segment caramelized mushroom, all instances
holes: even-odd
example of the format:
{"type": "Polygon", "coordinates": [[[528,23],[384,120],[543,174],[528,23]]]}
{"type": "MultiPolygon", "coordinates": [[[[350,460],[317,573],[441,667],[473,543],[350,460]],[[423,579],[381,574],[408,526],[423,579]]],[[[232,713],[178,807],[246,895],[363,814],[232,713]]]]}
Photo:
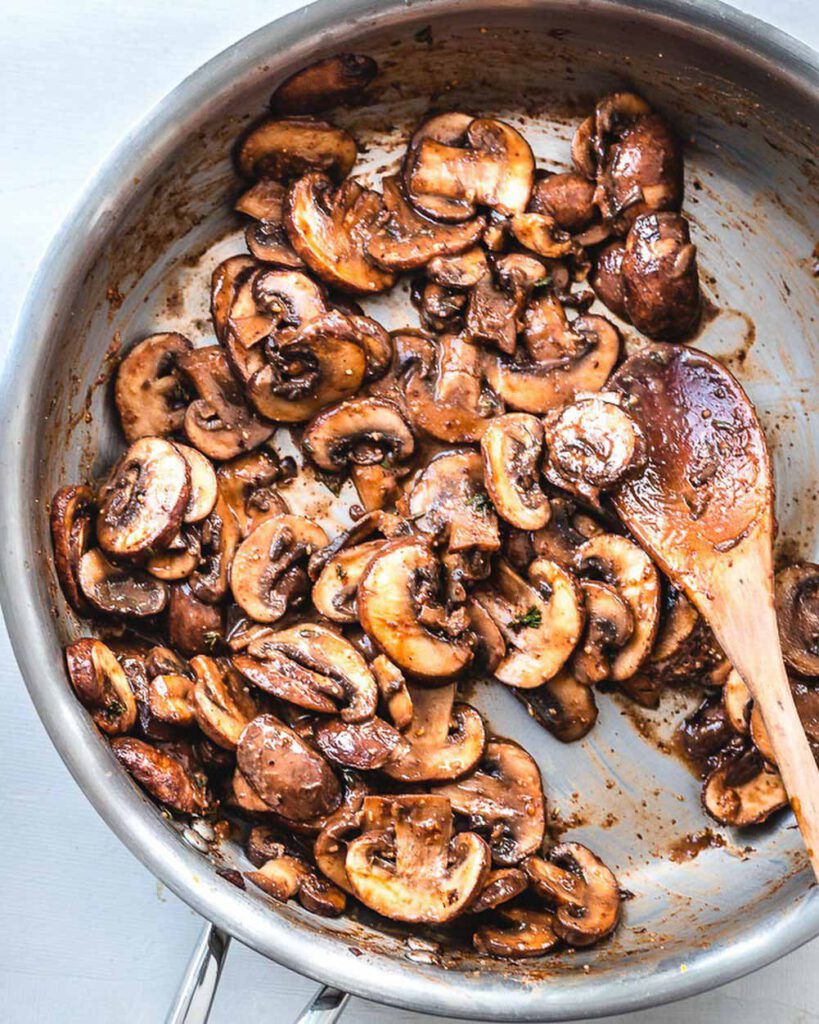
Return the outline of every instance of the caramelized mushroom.
{"type": "Polygon", "coordinates": [[[326,471],[339,472],[348,462],[360,465],[407,459],[414,452],[414,438],[409,426],[396,405],[384,399],[369,397],[348,400],[322,412],[311,422],[305,433],[303,443],[306,451],[318,466],[326,471]]]}
{"type": "Polygon", "coordinates": [[[55,566],[59,580],[66,598],[75,610],[80,611],[85,607],[85,601],[80,588],[79,573],[80,562],[89,544],[92,529],[93,495],[89,487],[69,485],[59,489],[52,499],[50,520],[55,566]]]}
{"type": "Polygon", "coordinates": [[[204,650],[212,650],[224,637],[223,611],[220,607],[200,600],[192,590],[189,581],[179,584],[171,585],[169,589],[168,612],[167,624],[169,640],[173,647],[187,656],[192,656],[204,650]]]}
{"type": "Polygon", "coordinates": [[[598,714],[593,688],[578,681],[570,671],[563,669],[543,685],[533,689],[519,689],[516,694],[537,721],[563,743],[571,743],[582,739],[594,727],[598,714]]]}
{"type": "Polygon", "coordinates": [[[197,530],[191,527],[183,526],[162,551],[151,556],[145,564],[145,568],[153,576],[164,581],[176,581],[186,579],[194,572],[200,561],[201,555],[201,547],[197,530]]]}
{"type": "Polygon", "coordinates": [[[65,651],[70,680],[81,703],[88,709],[95,724],[104,732],[110,735],[119,735],[129,732],[135,724],[137,712],[136,701],[126,673],[110,649],[101,641],[91,638],[83,638],[69,645],[65,651]]]}
{"type": "Polygon", "coordinates": [[[520,245],[529,250],[549,259],[558,259],[569,254],[575,247],[570,234],[560,227],[555,217],[548,213],[525,212],[516,214],[511,221],[511,230],[520,245]]]}
{"type": "Polygon", "coordinates": [[[250,129],[240,141],[236,151],[236,162],[241,176],[251,179],[265,177],[276,179],[285,179],[311,172],[321,172],[336,181],[345,178],[352,168],[357,155],[356,141],[346,130],[338,128],[318,119],[303,117],[281,119],[267,118],[250,129]]]}
{"type": "Polygon", "coordinates": [[[572,659],[572,674],[578,682],[589,686],[609,678],[612,661],[632,636],[634,629],[634,616],[631,608],[617,590],[605,583],[592,580],[581,580],[586,612],[586,629],[572,659]]]}
{"type": "Polygon", "coordinates": [[[162,333],[150,336],[133,347],[120,364],[115,383],[115,400],[125,438],[129,443],[146,436],[165,437],[181,430],[188,399],[183,388],[178,367],[178,357],[191,349],[191,342],[179,333],[162,333]]]}
{"type": "Polygon", "coordinates": [[[752,701],[752,697],[744,681],[737,671],[732,668],[723,686],[721,695],[723,707],[732,728],[738,735],[748,735],[752,701]]]}
{"type": "Polygon", "coordinates": [[[473,119],[470,115],[457,112],[449,112],[432,116],[421,124],[412,137],[408,145],[402,169],[402,177],[407,194],[414,206],[427,216],[438,220],[454,222],[467,220],[474,217],[476,211],[473,203],[465,199],[454,199],[438,195],[418,193],[413,189],[412,176],[419,149],[423,142],[428,139],[450,146],[459,146],[465,143],[467,130],[473,119]]]}
{"type": "Polygon", "coordinates": [[[522,530],[540,530],[548,521],[550,513],[549,503],[539,484],[539,462],[543,439],[543,426],[534,416],[519,413],[500,416],[493,420],[481,439],[484,473],[487,490],[499,515],[508,522],[522,530]]]}
{"type": "Polygon", "coordinates": [[[370,562],[386,543],[382,540],[376,540],[341,550],[325,565],[313,587],[312,596],[313,603],[319,613],[326,618],[336,622],[349,623],[357,621],[356,598],[359,582],[370,562]]]}
{"type": "Polygon", "coordinates": [[[168,599],[168,590],[164,583],[137,569],[126,569],[111,563],[99,549],[91,549],[81,558],[78,573],[79,586],[84,597],[95,609],[110,615],[139,618],[159,614],[166,606],[168,599]]]}
{"type": "Polygon", "coordinates": [[[318,723],[315,732],[315,741],[321,751],[330,761],[347,767],[364,771],[382,769],[391,761],[399,758],[408,745],[399,731],[381,718],[373,717],[365,721],[357,723],[346,723],[336,718],[318,723]]]}
{"type": "Polygon", "coordinates": [[[584,175],[572,171],[560,173],[549,174],[535,181],[528,209],[536,213],[550,214],[554,219],[558,227],[571,232],[579,231],[588,226],[595,217],[594,194],[594,186],[584,175]]]}
{"type": "Polygon", "coordinates": [[[298,897],[299,901],[305,909],[325,917],[336,917],[343,913],[346,905],[346,898],[343,892],[326,879],[320,877],[304,858],[288,852],[284,846],[280,844],[274,855],[255,871],[245,873],[246,878],[268,895],[281,902],[298,897]]]}
{"type": "Polygon", "coordinates": [[[604,248],[598,255],[590,278],[590,282],[598,298],[620,319],[629,322],[629,316],[626,308],[622,269],[625,246],[622,241],[615,241],[604,248]]]}
{"type": "Polygon", "coordinates": [[[314,114],[335,106],[356,100],[377,74],[378,65],[370,56],[345,52],[324,58],[292,74],[275,89],[270,101],[271,109],[280,114],[314,114]]]}
{"type": "Polygon", "coordinates": [[[188,728],[196,723],[191,698],[194,684],[187,675],[168,673],[154,676],[148,683],[144,692],[145,703],[152,721],[179,728],[188,728]]]}
{"type": "MultiPolygon", "coordinates": [[[[284,223],[284,205],[287,191],[284,185],[272,179],[263,178],[240,196],[235,205],[235,210],[254,218],[245,230],[245,240],[251,254],[258,260],[286,268],[299,269],[305,265],[290,246],[284,223]]],[[[221,278],[217,283],[217,287],[221,286],[221,278]]],[[[221,341],[222,336],[216,332],[221,341]]],[[[242,257],[234,257],[235,261],[242,257]]]]}
{"type": "Polygon", "coordinates": [[[819,676],[819,566],[807,561],[787,567],[776,575],[776,606],[783,657],[792,670],[806,676],[819,676]]]}
{"type": "Polygon", "coordinates": [[[707,778],[703,790],[703,803],[707,812],[720,823],[740,828],[762,823],[771,815],[787,805],[788,798],[778,771],[765,763],[756,751],[751,750],[737,758],[716,768],[707,778]]]}
{"type": "Polygon", "coordinates": [[[219,490],[225,504],[233,515],[238,526],[239,537],[243,538],[261,521],[288,511],[286,504],[273,485],[285,478],[284,467],[272,452],[259,450],[241,456],[222,464],[217,471],[219,490]]]}
{"type": "Polygon", "coordinates": [[[256,703],[250,695],[239,674],[227,665],[220,663],[209,657],[200,655],[191,659],[191,668],[197,679],[192,694],[193,710],[197,723],[206,736],[221,748],[235,750],[244,729],[257,715],[256,703]]]}
{"type": "Polygon", "coordinates": [[[482,925],[473,935],[473,944],[478,951],[493,956],[514,959],[518,958],[542,956],[558,945],[559,939],[554,930],[554,914],[525,906],[504,907],[497,911],[502,923],[482,925]]]}
{"type": "Polygon", "coordinates": [[[228,592],[228,581],[235,552],[240,540],[240,533],[237,521],[219,489],[215,506],[200,528],[201,556],[199,566],[190,578],[191,589],[198,599],[213,604],[223,599],[228,592]]]}
{"type": "Polygon", "coordinates": [[[591,537],[604,532],[602,527],[593,519],[584,513],[578,511],[576,504],[570,497],[550,497],[550,517],[547,526],[531,535],[531,547],[524,568],[528,568],[535,555],[547,558],[567,569],[575,571],[577,550],[591,537]]]}
{"type": "Polygon", "coordinates": [[[210,800],[204,775],[186,768],[178,758],[141,740],[129,737],[118,737],[111,741],[112,751],[120,763],[147,792],[159,802],[179,814],[201,814],[209,810],[210,800]]]}
{"type": "Polygon", "coordinates": [[[383,655],[378,655],[372,660],[371,669],[376,679],[381,699],[395,727],[401,731],[405,731],[412,723],[414,712],[414,706],[411,694],[402,672],[383,655]]]}
{"type": "Polygon", "coordinates": [[[426,275],[429,281],[445,288],[463,290],[470,289],[491,272],[483,247],[475,246],[459,254],[437,256],[430,260],[426,266],[426,275]]]}
{"type": "Polygon", "coordinates": [[[473,914],[482,913],[507,903],[525,891],[528,887],[528,876],[520,868],[511,867],[494,869],[490,871],[479,895],[469,908],[468,913],[473,914]]]}

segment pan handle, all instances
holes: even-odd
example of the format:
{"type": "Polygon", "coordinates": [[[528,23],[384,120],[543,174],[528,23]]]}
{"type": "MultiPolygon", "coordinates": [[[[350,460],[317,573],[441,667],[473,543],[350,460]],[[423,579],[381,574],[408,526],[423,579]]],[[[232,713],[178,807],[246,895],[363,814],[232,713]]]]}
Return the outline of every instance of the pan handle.
{"type": "MultiPolygon", "coordinates": [[[[207,1024],[211,1009],[230,942],[230,936],[208,922],[202,932],[187,967],[175,999],[166,1019],[166,1024],[207,1024]]],[[[322,986],[302,1011],[294,1024],[335,1024],[342,1014],[350,998],[349,994],[330,987],[322,986]]]]}

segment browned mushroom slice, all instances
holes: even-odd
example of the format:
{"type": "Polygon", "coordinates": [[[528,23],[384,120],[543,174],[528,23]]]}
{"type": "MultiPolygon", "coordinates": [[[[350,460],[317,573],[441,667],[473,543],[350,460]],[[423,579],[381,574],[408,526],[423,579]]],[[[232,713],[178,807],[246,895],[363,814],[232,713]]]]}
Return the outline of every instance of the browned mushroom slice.
{"type": "Polygon", "coordinates": [[[480,671],[486,671],[493,674],[507,653],[507,646],[502,633],[492,618],[479,603],[470,597],[467,602],[466,608],[471,628],[476,638],[474,658],[474,666],[480,671]]]}
{"type": "Polygon", "coordinates": [[[349,623],[357,621],[356,596],[359,582],[371,560],[379,552],[386,542],[382,540],[376,540],[342,550],[327,563],[313,586],[312,597],[313,603],[319,613],[326,618],[336,622],[349,623]]]}
{"type": "Polygon", "coordinates": [[[493,587],[485,586],[475,590],[473,596],[498,626],[508,646],[508,652],[495,670],[495,677],[507,685],[527,689],[539,686],[555,675],[567,660],[580,637],[583,625],[583,609],[578,589],[571,576],[556,564],[545,559],[537,559],[537,571],[532,584],[525,582],[505,561],[498,561],[493,587]]]}
{"type": "Polygon", "coordinates": [[[199,397],[189,405],[185,415],[184,430],[190,443],[209,458],[219,461],[230,459],[260,445],[272,435],[274,427],[260,420],[249,408],[240,383],[232,373],[224,352],[219,346],[207,346],[190,352],[180,360],[180,367],[199,397]]]}
{"type": "Polygon", "coordinates": [[[559,225],[555,217],[548,213],[525,212],[516,214],[511,221],[511,229],[516,239],[524,248],[550,259],[558,259],[572,252],[575,246],[570,234],[559,225]]]}
{"type": "Polygon", "coordinates": [[[522,530],[538,530],[545,526],[550,516],[550,505],[539,484],[539,464],[543,440],[543,426],[534,416],[518,413],[494,418],[481,441],[486,488],[499,515],[508,522],[522,530]]]}
{"type": "Polygon", "coordinates": [[[595,116],[589,116],[579,124],[574,134],[571,145],[572,163],[579,174],[583,177],[592,181],[596,178],[597,161],[594,143],[595,139],[595,116]]]}
{"type": "Polygon", "coordinates": [[[405,467],[386,467],[379,465],[360,465],[352,464],[350,474],[350,478],[357,492],[361,506],[367,513],[384,509],[395,504],[401,495],[400,477],[404,475],[405,467]]]}
{"type": "Polygon", "coordinates": [[[592,685],[609,678],[612,660],[630,639],[634,629],[634,617],[631,608],[616,590],[607,584],[591,580],[581,580],[586,612],[586,629],[572,659],[572,673],[577,681],[583,684],[592,685]]]}
{"type": "Polygon", "coordinates": [[[545,800],[539,771],[535,762],[523,748],[513,742],[504,740],[489,740],[477,770],[459,781],[434,787],[434,793],[449,798],[454,811],[466,818],[468,828],[486,836],[491,848],[494,862],[502,866],[516,865],[541,847],[545,828],[545,800]]]}
{"type": "Polygon", "coordinates": [[[483,925],[473,934],[473,944],[478,951],[493,956],[512,959],[541,956],[554,948],[560,941],[554,930],[554,914],[523,906],[519,907],[503,907],[497,912],[503,924],[483,925]]]}
{"type": "Polygon", "coordinates": [[[481,889],[489,868],[490,857],[488,848],[482,839],[473,833],[452,834],[452,815],[449,802],[441,797],[420,795],[389,798],[393,829],[367,832],[349,844],[345,864],[348,877],[354,893],[363,904],[385,917],[395,920],[431,924],[441,924],[457,916],[465,910],[481,889]]]}
{"type": "Polygon", "coordinates": [[[149,557],[144,567],[153,577],[170,582],[186,579],[193,574],[200,562],[201,556],[201,546],[198,531],[194,528],[183,526],[162,551],[149,557]]]}
{"type": "Polygon", "coordinates": [[[566,231],[577,232],[588,226],[594,218],[596,212],[594,204],[594,186],[584,175],[572,171],[560,173],[549,174],[535,181],[529,205],[529,209],[533,212],[551,214],[558,226],[566,231]]]}
{"type": "Polygon", "coordinates": [[[613,534],[598,534],[586,542],[577,552],[577,564],[581,572],[587,575],[592,572],[613,587],[629,606],[633,615],[634,627],[631,637],[611,662],[611,678],[616,681],[624,680],[635,674],[649,657],[659,622],[659,602],[660,590],[658,573],[648,556],[636,544],[624,537],[613,534]]]}
{"type": "Polygon", "coordinates": [[[552,291],[543,291],[532,297],[528,303],[522,317],[522,331],[523,341],[533,363],[554,366],[575,358],[583,346],[583,340],[569,323],[563,304],[552,291]]]}
{"type": "Polygon", "coordinates": [[[625,308],[632,323],[644,334],[654,339],[672,341],[688,337],[698,325],[700,307],[700,295],[695,246],[691,243],[688,222],[679,213],[645,213],[636,219],[627,237],[621,268],[625,308]]]}
{"type": "Polygon", "coordinates": [[[141,740],[129,737],[118,737],[111,741],[112,751],[120,763],[146,791],[160,803],[181,814],[201,814],[207,811],[211,802],[204,775],[190,770],[183,765],[178,758],[141,740]]]}
{"type": "Polygon", "coordinates": [[[187,397],[181,382],[178,366],[179,356],[191,349],[191,342],[179,333],[163,333],[150,336],[133,347],[121,362],[116,378],[115,399],[123,432],[129,444],[143,436],[167,436],[180,430],[184,419],[187,397]]]}
{"type": "Polygon", "coordinates": [[[211,650],[223,640],[224,634],[223,612],[221,608],[201,600],[193,593],[190,583],[187,581],[179,584],[172,584],[169,589],[170,593],[168,604],[168,630],[169,640],[173,647],[187,656],[211,650]]]}
{"type": "Polygon", "coordinates": [[[730,664],[717,644],[712,632],[685,596],[674,588],[665,587],[661,621],[650,659],[645,668],[652,678],[664,684],[685,682],[693,680],[711,686],[718,686],[724,683],[730,671],[730,664]]]}
{"type": "Polygon", "coordinates": [[[128,732],[135,725],[137,709],[133,691],[124,670],[110,649],[101,641],[91,638],[83,638],[68,646],[65,653],[70,680],[82,704],[88,709],[95,724],[104,732],[110,735],[118,735],[128,732]]]}
{"type": "Polygon", "coordinates": [[[358,609],[361,625],[382,651],[400,668],[416,678],[435,680],[455,677],[463,671],[472,658],[472,638],[460,616],[449,614],[440,602],[440,565],[427,544],[415,539],[388,542],[370,563],[359,584],[358,609]]]}
{"type": "Polygon", "coordinates": [[[414,452],[414,439],[409,426],[396,405],[384,399],[369,397],[348,400],[322,412],[308,426],[303,439],[305,450],[320,468],[333,472],[341,471],[348,462],[363,465],[404,460],[414,452]]]}
{"type": "Polygon", "coordinates": [[[325,917],[336,917],[343,913],[346,905],[345,893],[325,878],[320,877],[313,867],[303,858],[287,851],[283,845],[279,850],[256,871],[245,873],[245,877],[268,895],[282,902],[298,897],[299,901],[305,909],[325,917]]]}
{"type": "Polygon", "coordinates": [[[96,526],[100,546],[109,554],[125,558],[137,556],[161,549],[171,540],[181,526],[190,495],[190,475],[186,461],[173,444],[161,438],[145,437],[133,443],[113,468],[99,495],[99,510],[96,526]]]}
{"type": "Polygon", "coordinates": [[[437,256],[430,260],[426,267],[426,275],[429,281],[445,288],[463,290],[473,287],[483,278],[489,274],[490,270],[486,255],[482,247],[476,246],[459,254],[437,256]]]}
{"type": "Polygon", "coordinates": [[[490,870],[480,894],[468,909],[469,914],[478,914],[505,904],[524,892],[528,888],[529,880],[525,872],[518,868],[510,867],[490,870]]]}
{"type": "Polygon", "coordinates": [[[807,561],[787,567],[776,575],[776,607],[783,657],[793,670],[805,676],[819,676],[819,566],[807,561]]]}
{"type": "Polygon", "coordinates": [[[191,660],[191,666],[197,679],[192,694],[193,709],[197,723],[206,736],[220,747],[229,750],[235,750],[244,729],[257,713],[256,704],[238,673],[227,665],[201,654],[191,660]]]}
{"type": "Polygon", "coordinates": [[[81,558],[78,573],[79,586],[84,597],[96,610],[112,615],[138,618],[159,614],[166,606],[168,599],[168,590],[164,583],[139,570],[130,568],[126,569],[111,563],[99,549],[91,549],[81,558]]]}
{"type": "Polygon", "coordinates": [[[252,127],[240,141],[236,151],[237,166],[241,175],[250,179],[264,177],[283,180],[310,172],[321,172],[336,181],[345,178],[352,168],[357,155],[356,143],[350,133],[318,119],[305,117],[284,119],[268,118],[252,127]]]}
{"type": "Polygon", "coordinates": [[[755,750],[750,750],[736,759],[716,768],[706,779],[703,790],[703,803],[707,812],[721,824],[742,828],[764,822],[769,816],[787,805],[788,798],[778,771],[765,763],[755,750]]]}
{"type": "Polygon", "coordinates": [[[235,372],[246,383],[264,362],[259,343],[272,334],[275,344],[282,344],[291,339],[297,331],[312,320],[328,312],[324,290],[301,270],[273,268],[261,268],[246,276],[236,288],[229,312],[228,327],[224,340],[228,356],[235,372]]]}
{"type": "Polygon", "coordinates": [[[344,52],[320,60],[294,73],[276,88],[270,100],[271,109],[281,114],[314,114],[338,105],[356,100],[378,73],[377,62],[367,55],[344,52]]]}
{"type": "Polygon", "coordinates": [[[409,745],[398,730],[381,718],[373,717],[364,722],[346,723],[338,719],[320,722],[315,730],[315,743],[330,761],[347,767],[364,771],[382,769],[392,760],[399,759],[409,745]]]}
{"type": "Polygon", "coordinates": [[[518,333],[521,326],[519,320],[522,308],[521,299],[500,286],[490,277],[484,277],[470,290],[465,322],[465,330],[470,342],[493,346],[509,356],[514,352],[518,333]]]}
{"type": "Polygon", "coordinates": [[[344,698],[344,690],[339,682],[308,667],[280,652],[268,643],[269,634],[252,641],[248,646],[249,654],[236,654],[233,659],[234,667],[260,689],[294,706],[308,711],[335,714],[337,710],[337,703],[344,698]]]}
{"type": "Polygon", "coordinates": [[[423,327],[436,333],[458,330],[467,306],[468,296],[463,292],[441,286],[430,281],[415,284],[411,293],[411,301],[417,306],[421,323],[423,327]]]}
{"type": "Polygon", "coordinates": [[[217,484],[216,475],[212,465],[198,450],[176,442],[175,447],[188,464],[190,484],[190,493],[183,517],[183,522],[188,524],[197,523],[207,518],[213,510],[217,499],[217,484]]]}
{"type": "Polygon", "coordinates": [[[331,542],[311,555],[308,565],[308,572],[311,579],[316,580],[330,560],[343,550],[357,545],[378,534],[382,534],[385,538],[392,539],[402,536],[407,536],[410,532],[410,525],[401,515],[377,510],[361,517],[347,530],[338,533],[331,542]]]}
{"type": "Polygon", "coordinates": [[[210,514],[200,527],[201,557],[199,566],[190,578],[191,588],[196,597],[208,603],[215,603],[223,599],[228,591],[228,579],[235,552],[240,540],[239,526],[233,513],[219,490],[216,503],[210,514]]]}
{"type": "Polygon", "coordinates": [[[587,514],[578,511],[576,504],[570,497],[550,497],[550,517],[546,527],[531,535],[531,548],[525,568],[535,555],[545,557],[574,572],[576,565],[576,553],[580,546],[591,537],[604,532],[603,528],[587,514]]]}
{"type": "Polygon", "coordinates": [[[274,622],[283,615],[292,599],[305,593],[308,585],[306,574],[299,563],[328,542],[326,535],[318,525],[301,516],[284,514],[261,521],[239,546],[233,560],[230,579],[231,589],[236,602],[250,618],[263,623],[274,622]]]}
{"type": "Polygon", "coordinates": [[[732,668],[726,680],[721,693],[723,707],[732,728],[738,735],[748,735],[752,701],[751,693],[744,681],[737,671],[732,668]]]}
{"type": "Polygon", "coordinates": [[[262,449],[239,457],[221,465],[217,472],[219,491],[225,503],[233,514],[238,526],[240,539],[244,537],[262,520],[288,511],[285,501],[272,485],[285,478],[284,468],[274,453],[262,449]]]}
{"type": "Polygon", "coordinates": [[[576,340],[574,351],[552,360],[544,362],[518,363],[502,355],[491,352],[484,353],[486,378],[493,389],[509,406],[522,411],[543,414],[572,400],[578,393],[599,391],[604,386],[620,355],[620,336],[613,324],[601,317],[588,315],[575,318],[570,327],[576,340]]]}
{"type": "Polygon", "coordinates": [[[257,262],[246,254],[227,258],[214,269],[211,280],[211,316],[217,340],[224,341],[227,333],[229,313],[238,287],[258,268],[257,262]]]}
{"type": "Polygon", "coordinates": [[[154,721],[179,728],[190,728],[196,721],[191,700],[194,684],[187,675],[168,673],[154,676],[148,683],[144,693],[145,702],[151,717],[154,721]]]}
{"type": "Polygon", "coordinates": [[[551,849],[547,860],[532,856],[524,865],[535,891],[554,905],[555,913],[553,927],[556,934],[570,945],[580,947],[592,945],[608,935],[616,928],[620,914],[621,897],[617,880],[609,868],[585,846],[575,842],[559,843],[551,849]]]}
{"type": "Polygon", "coordinates": [[[471,771],[480,760],[485,748],[486,738],[485,728],[480,714],[468,704],[455,703],[456,684],[429,688],[409,687],[412,706],[412,720],[404,734],[409,746],[382,769],[391,778],[407,783],[448,781],[471,771]]]}
{"type": "Polygon", "coordinates": [[[382,198],[378,193],[365,189],[355,181],[344,182],[336,191],[329,178],[319,172],[305,175],[292,185],[287,198],[285,218],[289,239],[294,249],[319,278],[344,292],[364,295],[388,290],[395,282],[395,275],[374,266],[367,258],[366,248],[378,224],[383,208],[382,198]]]}
{"type": "Polygon", "coordinates": [[[325,825],[315,839],[313,854],[318,868],[325,877],[345,892],[354,894],[347,874],[345,865],[348,841],[357,836],[361,832],[362,814],[361,810],[353,810],[347,807],[342,807],[327,819],[325,825]]]}
{"type": "Polygon", "coordinates": [[[414,713],[414,707],[412,697],[402,672],[383,655],[377,655],[373,660],[370,666],[378,686],[380,697],[392,722],[398,730],[404,731],[411,725],[414,713]]]}
{"type": "Polygon", "coordinates": [[[488,206],[507,216],[523,212],[528,204],[534,180],[534,159],[527,142],[515,129],[501,121],[490,119],[474,119],[465,131],[469,148],[462,148],[441,143],[429,136],[420,141],[410,174],[410,194],[438,196],[488,206]]]}
{"type": "Polygon", "coordinates": [[[367,245],[367,254],[379,266],[389,271],[407,271],[421,267],[437,256],[458,254],[475,245],[480,239],[484,226],[483,218],[475,218],[466,222],[449,225],[427,219],[418,214],[404,197],[398,176],[382,178],[384,212],[367,245]]]}
{"type": "Polygon", "coordinates": [[[626,310],[624,288],[622,276],[622,264],[626,246],[620,241],[616,241],[604,248],[597,256],[593,272],[590,277],[590,282],[598,298],[619,318],[628,322],[629,316],[626,310]]]}
{"type": "Polygon", "coordinates": [[[89,487],[69,485],[59,489],[52,499],[50,520],[55,566],[59,580],[66,598],[75,610],[80,611],[86,606],[79,584],[79,569],[80,561],[88,546],[92,532],[93,495],[89,487]]]}
{"type": "Polygon", "coordinates": [[[473,119],[471,115],[455,112],[448,112],[430,117],[421,124],[412,137],[408,146],[402,169],[402,176],[405,188],[412,204],[423,213],[432,218],[444,221],[456,222],[471,219],[475,214],[475,206],[465,199],[452,199],[441,196],[416,193],[412,187],[412,175],[419,148],[426,138],[451,146],[459,146],[465,143],[467,130],[473,119]]]}
{"type": "Polygon", "coordinates": [[[303,821],[332,813],[341,804],[341,785],[327,761],[292,730],[271,715],[261,715],[248,724],[242,733],[237,748],[238,769],[268,807],[290,820],[303,821]]]}
{"type": "Polygon", "coordinates": [[[525,705],[530,715],[564,744],[579,741],[593,728],[599,715],[592,687],[579,682],[570,671],[564,669],[543,685],[534,689],[516,690],[516,694],[525,705]]]}

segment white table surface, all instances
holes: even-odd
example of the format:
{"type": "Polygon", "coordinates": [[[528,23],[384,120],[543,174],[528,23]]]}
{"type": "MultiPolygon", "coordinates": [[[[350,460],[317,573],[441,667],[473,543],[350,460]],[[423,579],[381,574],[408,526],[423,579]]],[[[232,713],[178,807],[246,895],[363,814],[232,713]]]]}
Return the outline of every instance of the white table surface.
{"type": "MultiPolygon", "coordinates": [[[[59,760],[35,714],[17,670],[4,628],[0,630],[0,1024],[155,1024],[163,1020],[201,926],[196,915],[152,878],[98,818],[59,760]]],[[[0,277],[0,346],[6,346],[20,301],[49,240],[95,168],[131,126],[188,73],[222,49],[269,20],[300,6],[299,0],[128,0],[2,0],[0,39],[0,235],[4,255],[0,277]]],[[[801,1024],[819,1019],[818,939],[778,963],[719,990],[669,1007],[606,1020],[615,1023],[712,1024],[801,1024]]],[[[290,1021],[317,986],[234,943],[211,1016],[212,1023],[290,1021]]],[[[819,48],[815,0],[744,0],[737,5],[819,48]]],[[[425,1018],[354,999],[343,1018],[351,1024],[418,1024],[425,1018]]]]}

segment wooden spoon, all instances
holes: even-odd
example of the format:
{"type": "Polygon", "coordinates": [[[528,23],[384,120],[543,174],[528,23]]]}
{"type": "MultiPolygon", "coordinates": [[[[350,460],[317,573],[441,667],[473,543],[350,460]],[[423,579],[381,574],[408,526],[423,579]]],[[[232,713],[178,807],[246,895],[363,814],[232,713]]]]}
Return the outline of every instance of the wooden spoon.
{"type": "Polygon", "coordinates": [[[771,466],[764,435],[750,400],[732,375],[703,352],[669,344],[653,344],[628,359],[612,378],[611,387],[626,396],[624,404],[641,426],[647,442],[647,462],[638,475],[620,485],[612,497],[623,521],[676,585],[683,589],[712,629],[723,650],[747,684],[762,714],[783,780],[815,873],[819,879],[819,772],[796,711],[782,657],[774,605],[772,544],[774,523],[771,466]]]}

